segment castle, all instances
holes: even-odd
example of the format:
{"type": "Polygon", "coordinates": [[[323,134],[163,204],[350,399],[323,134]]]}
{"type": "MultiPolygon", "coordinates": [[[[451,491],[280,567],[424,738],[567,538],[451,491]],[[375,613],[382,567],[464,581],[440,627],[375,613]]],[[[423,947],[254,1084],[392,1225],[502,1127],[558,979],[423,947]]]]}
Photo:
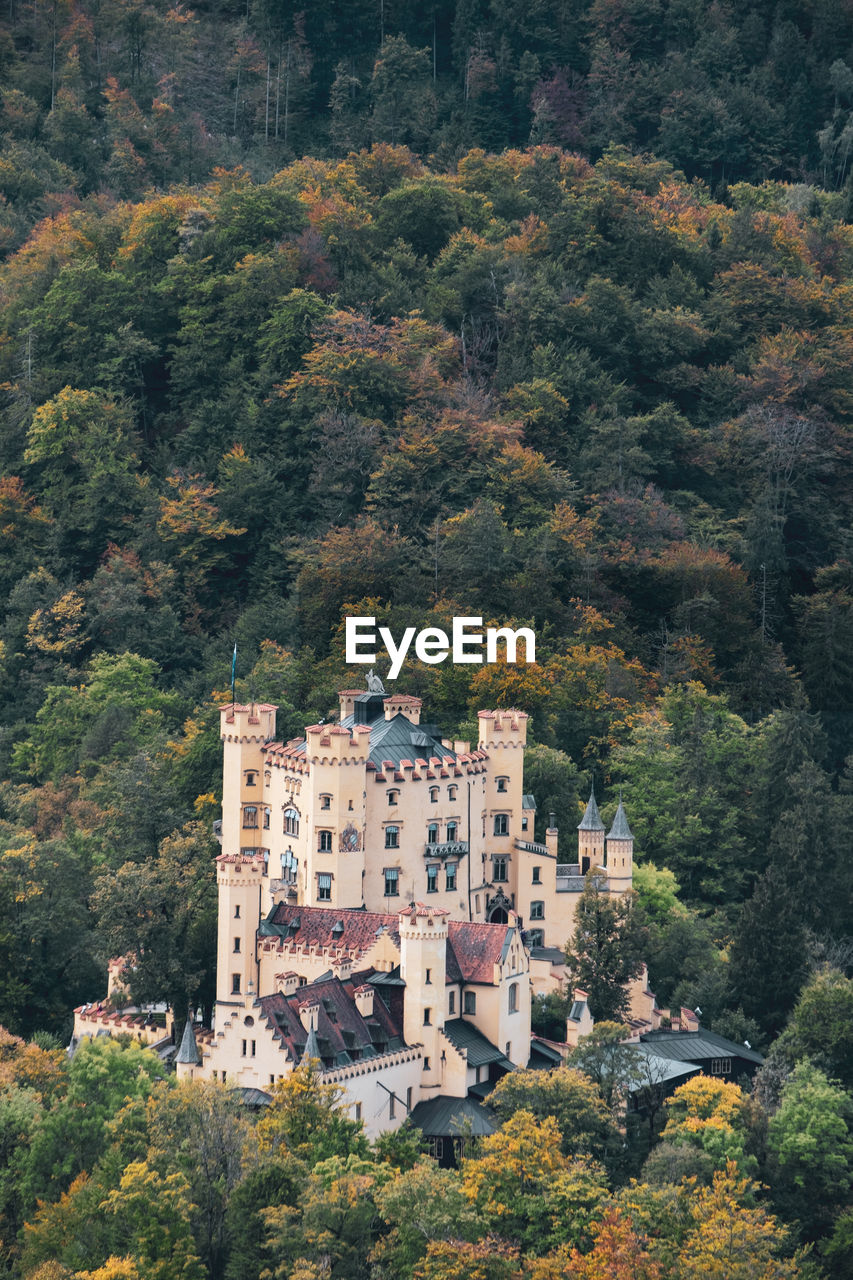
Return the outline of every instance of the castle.
{"type": "MultiPolygon", "coordinates": [[[[421,723],[421,700],[410,696],[346,690],[340,693],[340,723],[307,726],[304,738],[275,742],[275,706],[231,704],[221,709],[221,734],[224,745],[222,844],[225,854],[264,858],[263,907],[268,912],[274,900],[327,908],[360,908],[379,913],[395,912],[402,903],[422,899],[456,919],[506,924],[513,913],[530,948],[562,948],[572,930],[575,905],[589,867],[605,867],[609,890],[620,894],[632,886],[633,839],[621,802],[608,837],[592,795],[578,830],[578,862],[560,864],[553,817],[543,844],[534,840],[535,799],[522,788],[528,715],[516,710],[480,711],[478,745],[442,739],[433,727],[421,723]]],[[[228,962],[220,948],[220,965],[228,962]]]]}
{"type": "Polygon", "coordinates": [[[320,1062],[324,1079],[343,1087],[350,1110],[371,1135],[393,1126],[427,1102],[481,1096],[503,1072],[529,1063],[531,991],[553,985],[588,868],[605,865],[610,892],[623,892],[631,885],[633,840],[621,804],[608,840],[593,795],[578,829],[578,863],[561,865],[553,821],[542,845],[533,839],[535,800],[522,789],[527,715],[517,710],[480,711],[478,745],[443,739],[421,720],[421,701],[410,696],[347,690],[340,694],[340,722],[308,726],[304,737],[285,743],[275,741],[275,706],[230,704],[220,711],[224,747],[215,1028],[195,1036],[189,1026],[177,1057],[177,1072],[184,1078],[212,1078],[263,1093],[304,1059],[320,1062]]]}

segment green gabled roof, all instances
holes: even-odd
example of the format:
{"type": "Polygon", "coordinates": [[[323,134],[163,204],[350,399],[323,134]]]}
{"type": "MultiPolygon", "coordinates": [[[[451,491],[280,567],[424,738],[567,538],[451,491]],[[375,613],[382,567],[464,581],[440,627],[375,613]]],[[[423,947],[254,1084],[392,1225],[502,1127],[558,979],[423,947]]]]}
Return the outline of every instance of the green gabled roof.
{"type": "Polygon", "coordinates": [[[593,790],[591,789],[590,795],[582,821],[578,826],[577,830],[605,831],[605,827],[600,815],[593,790]]]}
{"type": "Polygon", "coordinates": [[[499,1126],[495,1116],[485,1107],[471,1097],[457,1098],[441,1095],[430,1100],[419,1102],[410,1112],[410,1120],[428,1137],[473,1137],[488,1136],[495,1132],[499,1126]]]}
{"type": "Polygon", "coordinates": [[[459,1017],[445,1022],[444,1032],[455,1048],[466,1051],[468,1064],[475,1067],[492,1063],[497,1063],[509,1070],[515,1070],[514,1064],[471,1023],[459,1017]]]}

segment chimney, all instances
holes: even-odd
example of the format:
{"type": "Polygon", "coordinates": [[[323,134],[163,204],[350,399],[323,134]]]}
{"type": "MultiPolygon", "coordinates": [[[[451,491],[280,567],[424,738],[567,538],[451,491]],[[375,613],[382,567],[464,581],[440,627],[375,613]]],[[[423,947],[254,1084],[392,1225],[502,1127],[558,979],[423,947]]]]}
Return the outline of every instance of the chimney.
{"type": "Polygon", "coordinates": [[[291,971],[287,973],[275,975],[275,984],[276,992],[282,994],[287,997],[292,996],[297,990],[299,986],[299,979],[297,974],[291,971]]]}
{"type": "Polygon", "coordinates": [[[373,1015],[374,1007],[374,988],[368,984],[363,984],[356,989],[354,995],[356,1006],[362,1018],[368,1018],[373,1015]]]}
{"type": "Polygon", "coordinates": [[[343,982],[350,980],[352,973],[352,957],[348,955],[333,961],[332,968],[333,975],[343,982]]]}
{"type": "Polygon", "coordinates": [[[686,1031],[695,1032],[699,1030],[699,1018],[693,1010],[682,1006],[680,1010],[680,1016],[681,1028],[686,1031]]]}
{"type": "Polygon", "coordinates": [[[299,1014],[300,1020],[305,1030],[309,1032],[317,1030],[320,1006],[318,1001],[313,998],[308,998],[299,1007],[299,1014]]]}
{"type": "Polygon", "coordinates": [[[361,690],[340,690],[338,693],[340,708],[340,719],[342,720],[354,714],[354,702],[355,698],[362,696],[365,691],[361,690]]]}

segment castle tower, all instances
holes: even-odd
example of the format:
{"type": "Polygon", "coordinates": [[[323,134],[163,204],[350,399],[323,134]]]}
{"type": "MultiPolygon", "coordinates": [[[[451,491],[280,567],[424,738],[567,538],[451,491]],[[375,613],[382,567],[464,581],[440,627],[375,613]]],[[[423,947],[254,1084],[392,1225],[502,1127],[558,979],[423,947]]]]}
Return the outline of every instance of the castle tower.
{"type": "Polygon", "coordinates": [[[583,818],[578,827],[578,859],[582,876],[593,867],[605,867],[605,827],[600,816],[593,788],[592,788],[583,818]]]}
{"type": "MultiPolygon", "coordinates": [[[[492,884],[497,891],[496,896],[508,897],[519,911],[526,912],[526,898],[518,898],[520,889],[528,884],[530,877],[519,873],[526,856],[522,850],[516,848],[516,841],[522,839],[523,781],[524,752],[527,736],[528,713],[513,709],[478,712],[478,748],[488,753],[488,768],[484,776],[485,786],[482,791],[483,873],[485,881],[492,884]]],[[[488,918],[506,920],[505,907],[501,907],[488,918]]],[[[477,815],[475,810],[472,814],[472,824],[476,830],[477,815]]]]}
{"type": "Polygon", "coordinates": [[[357,723],[350,728],[339,725],[313,725],[306,728],[305,756],[310,768],[307,793],[304,800],[307,821],[305,903],[310,906],[357,907],[364,905],[364,888],[366,807],[365,803],[366,771],[370,748],[370,730],[368,725],[357,723]]]}
{"type": "Polygon", "coordinates": [[[258,970],[255,952],[256,933],[263,910],[265,883],[265,859],[260,855],[238,855],[222,854],[217,860],[218,904],[217,1003],[242,1005],[257,994],[258,970]]]}
{"type": "Polygon", "coordinates": [[[611,829],[606,838],[606,855],[608,880],[612,892],[622,893],[631,888],[633,871],[633,835],[630,829],[622,801],[621,796],[611,829]]]}
{"type": "Polygon", "coordinates": [[[448,912],[442,909],[428,907],[421,903],[412,903],[411,907],[399,913],[399,930],[401,947],[400,972],[405,983],[403,1036],[407,1045],[423,1044],[425,1065],[423,1082],[426,1087],[440,1085],[440,1035],[445,1019],[446,950],[448,934],[448,912]]]}
{"type": "Polygon", "coordinates": [[[269,847],[267,808],[265,800],[263,746],[275,737],[276,706],[260,702],[247,705],[233,703],[220,708],[220,730],[223,746],[222,848],[226,854],[235,855],[242,850],[269,847]]]}

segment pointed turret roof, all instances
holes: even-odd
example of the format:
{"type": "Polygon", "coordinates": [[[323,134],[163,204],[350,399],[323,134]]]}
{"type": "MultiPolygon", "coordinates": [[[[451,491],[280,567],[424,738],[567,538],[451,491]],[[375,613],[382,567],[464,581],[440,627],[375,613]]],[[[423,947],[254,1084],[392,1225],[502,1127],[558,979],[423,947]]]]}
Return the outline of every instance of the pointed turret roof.
{"type": "Polygon", "coordinates": [[[590,795],[582,821],[578,826],[578,830],[601,831],[605,831],[605,827],[601,819],[594,793],[594,789],[591,789],[590,795]]]}
{"type": "Polygon", "coordinates": [[[187,1017],[180,1046],[174,1062],[194,1066],[199,1065],[201,1061],[191,1019],[187,1017]]]}
{"type": "Polygon", "coordinates": [[[633,835],[630,829],[622,801],[620,796],[619,804],[613,822],[611,829],[608,834],[606,839],[627,840],[633,840],[633,835]]]}
{"type": "Polygon", "coordinates": [[[313,1058],[322,1061],[322,1055],[316,1030],[312,1026],[309,1031],[301,1061],[304,1064],[309,1063],[313,1058]]]}

